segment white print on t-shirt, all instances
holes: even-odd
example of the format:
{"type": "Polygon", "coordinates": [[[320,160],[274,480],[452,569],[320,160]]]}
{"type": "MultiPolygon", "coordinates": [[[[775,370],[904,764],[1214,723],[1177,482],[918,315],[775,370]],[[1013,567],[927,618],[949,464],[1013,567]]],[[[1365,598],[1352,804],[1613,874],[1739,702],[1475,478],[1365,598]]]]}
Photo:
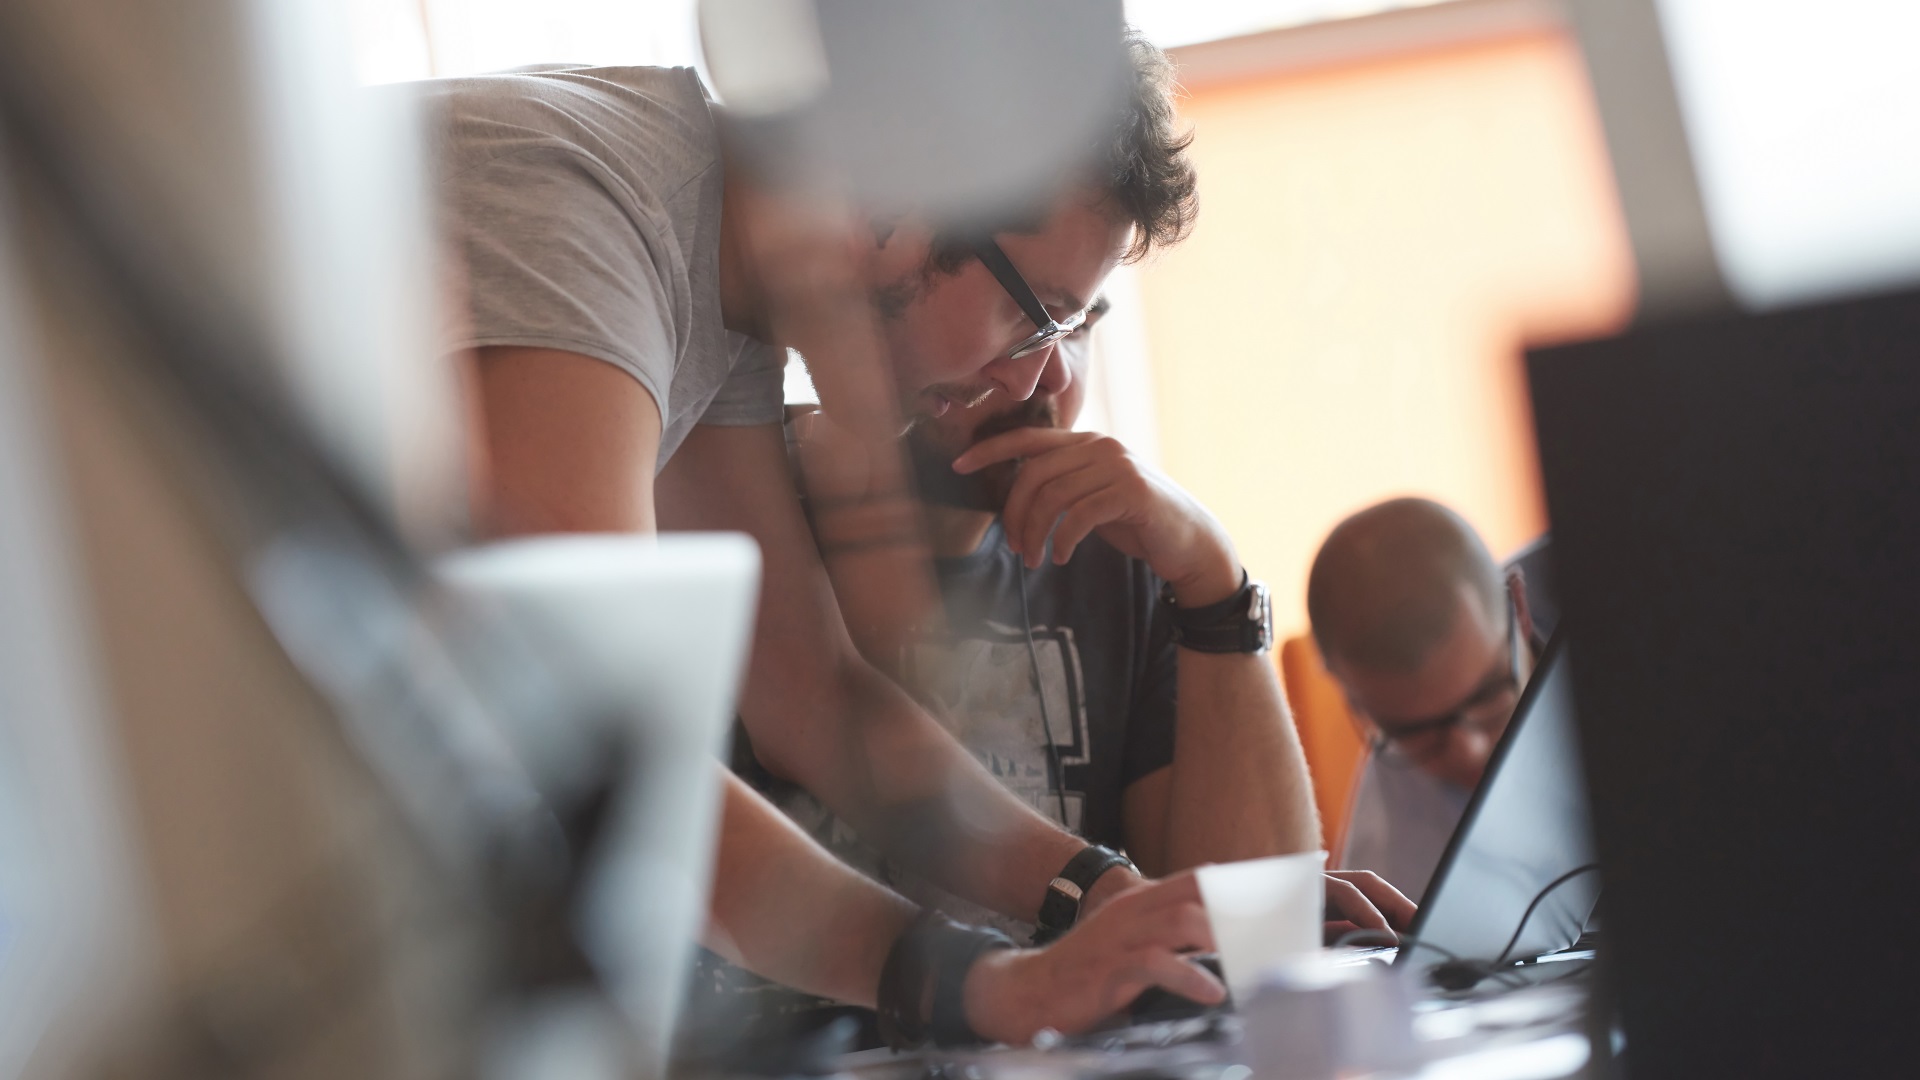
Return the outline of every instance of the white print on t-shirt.
{"type": "MultiPolygon", "coordinates": [[[[908,684],[915,686],[925,704],[998,780],[1049,818],[1060,822],[1060,804],[1046,750],[1049,726],[1062,769],[1087,763],[1089,741],[1083,670],[1073,628],[1035,626],[1032,658],[1021,628],[988,621],[979,630],[987,635],[916,646],[911,652],[908,684]],[[1033,675],[1036,661],[1047,709],[1043,717],[1033,675]]],[[[1079,830],[1085,793],[1070,789],[1064,792],[1068,819],[1060,824],[1079,830]]]]}

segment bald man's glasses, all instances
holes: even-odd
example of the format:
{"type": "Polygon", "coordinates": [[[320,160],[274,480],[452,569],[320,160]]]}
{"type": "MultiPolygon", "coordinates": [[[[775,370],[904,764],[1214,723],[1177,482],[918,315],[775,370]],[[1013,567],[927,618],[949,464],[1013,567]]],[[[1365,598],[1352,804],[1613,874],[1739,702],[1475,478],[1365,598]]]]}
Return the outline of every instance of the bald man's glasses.
{"type": "Polygon", "coordinates": [[[1076,331],[1087,318],[1087,312],[1078,312],[1063,320],[1055,320],[1042,303],[1035,292],[994,240],[988,238],[974,241],[972,245],[977,256],[1038,330],[1017,344],[1005,355],[1010,359],[1017,359],[1043,349],[1076,331]]]}
{"type": "Polygon", "coordinates": [[[1524,684],[1526,655],[1520,637],[1517,604],[1509,594],[1506,657],[1500,670],[1491,674],[1457,706],[1445,714],[1428,720],[1382,722],[1368,717],[1359,721],[1362,736],[1376,756],[1389,763],[1420,765],[1436,759],[1446,751],[1455,731],[1462,729],[1495,731],[1510,718],[1524,684]]]}

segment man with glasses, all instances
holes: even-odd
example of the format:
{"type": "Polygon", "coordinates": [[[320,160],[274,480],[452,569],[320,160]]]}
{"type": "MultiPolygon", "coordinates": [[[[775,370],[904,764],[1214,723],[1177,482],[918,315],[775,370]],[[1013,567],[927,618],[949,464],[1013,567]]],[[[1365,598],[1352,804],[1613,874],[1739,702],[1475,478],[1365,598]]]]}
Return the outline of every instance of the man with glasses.
{"type": "Polygon", "coordinates": [[[1341,522],[1323,542],[1310,573],[1307,598],[1312,630],[1327,667],[1347,696],[1372,751],[1356,789],[1341,866],[1375,871],[1417,900],[1425,888],[1512,714],[1546,633],[1544,544],[1503,572],[1471,526],[1454,511],[1429,500],[1403,497],[1368,508],[1341,522]]]}
{"type": "MultiPolygon", "coordinates": [[[[1085,926],[1048,951],[1001,950],[991,937],[925,920],[900,898],[845,872],[742,784],[728,782],[713,894],[713,941],[725,954],[786,983],[852,1003],[879,1006],[908,1041],[942,1029],[1020,1041],[1038,1027],[1085,1028],[1148,984],[1215,1001],[1222,988],[1179,954],[1211,941],[1191,877],[1150,886],[1123,859],[1085,844],[1006,792],[936,721],[854,651],[791,486],[781,425],[784,346],[804,353],[826,409],[870,438],[892,438],[900,413],[935,416],[998,391],[1020,401],[1061,364],[1051,346],[1074,327],[1115,265],[1183,238],[1195,213],[1193,172],[1173,118],[1170,66],[1157,48],[1130,38],[1131,81],[1085,167],[1050,202],[1000,226],[952,232],[907,214],[829,206],[755,179],[724,152],[724,116],[689,69],[547,67],[421,85],[451,244],[464,260],[469,323],[454,345],[473,354],[484,464],[480,513],[494,533],[736,529],[754,536],[764,556],[760,608],[739,712],[761,765],[811,791],[870,840],[972,902],[1017,918],[1085,926]]],[[[902,477],[848,510],[847,542],[886,546],[913,542],[911,507],[902,477]]]]}
{"type": "MultiPolygon", "coordinates": [[[[895,625],[861,647],[913,689],[1001,782],[1045,815],[1091,841],[1126,851],[1142,871],[1155,877],[1200,865],[1315,849],[1319,833],[1304,756],[1271,658],[1264,586],[1247,578],[1226,530],[1203,505],[1112,437],[1074,429],[1086,399],[1091,328],[1108,309],[1103,297],[1059,347],[1066,365],[1021,402],[996,391],[978,405],[919,421],[906,436],[939,590],[918,599],[931,611],[904,610],[898,598],[914,589],[886,552],[858,548],[827,560],[837,599],[850,626],[895,625]],[[1179,597],[1224,596],[1229,610],[1199,631],[1179,597]]],[[[816,521],[860,484],[858,461],[834,460],[843,438],[814,415],[795,421],[795,451],[815,465],[805,472],[816,521]]],[[[1375,877],[1364,872],[1331,880],[1331,893],[1362,892],[1399,926],[1413,909],[1375,877]]],[[[802,792],[778,800],[818,837],[843,850],[850,839],[802,792]]],[[[968,910],[937,891],[912,886],[907,892],[953,910],[968,910]]],[[[882,863],[873,872],[899,884],[912,880],[882,863]]],[[[872,854],[852,844],[856,861],[872,866],[872,854]]]]}

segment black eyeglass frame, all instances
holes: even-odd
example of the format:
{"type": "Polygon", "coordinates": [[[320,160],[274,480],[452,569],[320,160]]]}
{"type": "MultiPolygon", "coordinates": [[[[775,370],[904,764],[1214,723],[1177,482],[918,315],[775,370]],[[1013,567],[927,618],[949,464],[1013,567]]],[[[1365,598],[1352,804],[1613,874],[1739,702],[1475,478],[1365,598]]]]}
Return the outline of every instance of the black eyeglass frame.
{"type": "Polygon", "coordinates": [[[1078,330],[1087,318],[1087,311],[1078,312],[1064,320],[1055,320],[1028,283],[994,240],[985,238],[972,241],[973,251],[1038,330],[1017,344],[1005,355],[1009,359],[1017,359],[1041,350],[1078,330]]]}
{"type": "MultiPolygon", "coordinates": [[[[1397,756],[1392,753],[1397,744],[1434,732],[1452,729],[1464,723],[1473,706],[1470,702],[1446,715],[1427,720],[1393,725],[1390,731],[1370,718],[1364,720],[1361,734],[1374,755],[1390,760],[1397,756]]],[[[1502,687],[1517,693],[1525,690],[1525,654],[1522,647],[1532,644],[1521,639],[1517,604],[1509,594],[1507,639],[1509,684],[1502,687]]]]}

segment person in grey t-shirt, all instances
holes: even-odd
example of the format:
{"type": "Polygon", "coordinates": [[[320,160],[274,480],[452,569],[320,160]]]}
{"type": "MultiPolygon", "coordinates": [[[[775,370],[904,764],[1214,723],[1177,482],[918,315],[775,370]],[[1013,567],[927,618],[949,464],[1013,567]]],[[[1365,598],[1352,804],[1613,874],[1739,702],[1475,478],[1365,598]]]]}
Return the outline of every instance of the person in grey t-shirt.
{"type": "MultiPolygon", "coordinates": [[[[929,716],[854,651],[789,485],[779,418],[780,345],[806,354],[826,408],[861,432],[885,430],[898,410],[934,414],[997,390],[1023,400],[1048,370],[1060,370],[1051,342],[1077,321],[1114,265],[1184,236],[1194,213],[1194,176],[1173,123],[1169,66],[1155,48],[1133,39],[1134,80],[1094,163],[1034,219],[997,231],[951,236],[912,216],[829,212],[759,186],[724,156],[718,113],[688,70],[550,68],[424,84],[441,196],[471,294],[470,333],[487,466],[481,508],[496,533],[734,529],[752,534],[762,548],[764,592],[739,712],[762,764],[809,789],[875,843],[970,901],[1030,920],[1083,843],[1007,793],[929,716]]],[[[888,951],[916,916],[913,908],[814,849],[743,785],[728,781],[711,911],[714,944],[764,975],[844,1001],[872,1005],[888,951]]],[[[1042,1027],[1083,1030],[1152,984],[1207,1002],[1220,999],[1222,987],[1178,954],[1211,942],[1191,875],[1148,886],[1122,866],[1090,882],[1079,929],[1049,950],[990,952],[965,970],[967,1020],[980,1035],[1019,1043],[1042,1027]]],[[[864,507],[884,520],[905,487],[894,483],[864,507]]]]}
{"type": "MultiPolygon", "coordinates": [[[[847,624],[865,629],[906,616],[907,632],[870,635],[861,648],[917,695],[997,780],[1047,817],[1094,842],[1125,850],[1145,873],[1158,876],[1201,865],[1315,849],[1319,834],[1306,764],[1271,657],[1263,652],[1205,653],[1177,645],[1163,587],[1172,580],[1175,599],[1234,594],[1243,578],[1235,549],[1220,523],[1191,496],[1108,437],[1073,429],[1084,403],[1091,352],[1085,326],[1059,343],[1065,367],[1044,377],[1026,402],[996,392],[978,406],[920,421],[907,436],[932,553],[936,591],[919,595],[931,611],[902,611],[899,601],[926,567],[896,560],[894,548],[827,546],[827,568],[847,624]],[[1019,468],[991,465],[964,476],[953,469],[961,456],[1025,459],[1019,468]],[[1063,523],[1052,544],[1034,540],[1057,520],[1063,523]],[[1069,477],[1066,487],[1038,483],[1041,477],[1069,477]],[[1041,548],[1026,558],[1014,547],[1023,541],[1041,548]],[[1069,493],[1027,498],[1040,486],[1069,493]]],[[[832,852],[914,900],[1025,939],[1036,927],[969,904],[876,852],[805,791],[768,775],[736,747],[736,770],[832,852]]],[[[831,1005],[743,975],[703,954],[684,1032],[692,1046],[722,1045],[746,1032],[816,1022],[841,1013],[831,1005]]],[[[857,446],[817,414],[797,409],[789,424],[790,450],[803,462],[808,506],[832,505],[864,480],[857,446]]],[[[1331,892],[1359,891],[1402,928],[1414,915],[1413,905],[1371,873],[1337,874],[1331,892]]],[[[1089,313],[1089,328],[1105,309],[1099,301],[1089,313]]]]}

